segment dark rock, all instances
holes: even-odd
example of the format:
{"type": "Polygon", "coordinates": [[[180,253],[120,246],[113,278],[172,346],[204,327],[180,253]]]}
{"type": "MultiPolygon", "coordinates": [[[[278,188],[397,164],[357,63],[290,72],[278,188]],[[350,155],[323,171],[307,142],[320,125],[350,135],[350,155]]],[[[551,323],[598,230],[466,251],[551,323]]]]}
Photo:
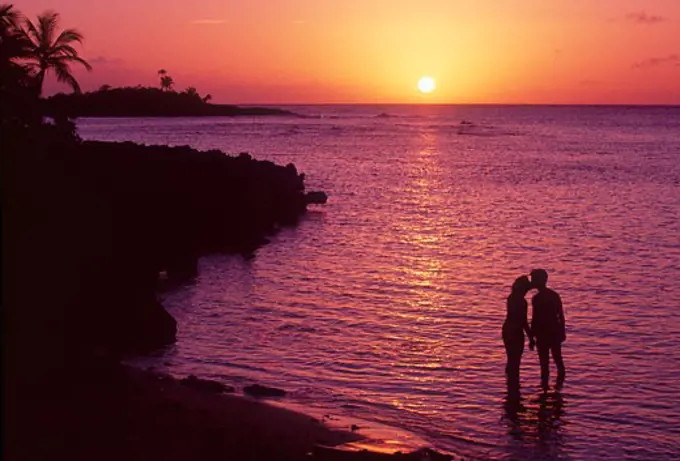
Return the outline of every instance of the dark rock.
{"type": "Polygon", "coordinates": [[[286,391],[280,389],[264,386],[257,384],[244,387],[243,392],[248,395],[255,397],[283,397],[286,395],[286,391]]]}
{"type": "Polygon", "coordinates": [[[146,146],[129,143],[57,141],[41,135],[21,137],[14,135],[2,137],[3,239],[3,275],[8,274],[3,295],[4,324],[11,323],[12,350],[22,352],[21,362],[73,361],[76,356],[87,363],[96,351],[115,360],[127,355],[148,352],[176,341],[177,323],[157,299],[159,272],[165,271],[170,284],[190,278],[198,273],[198,257],[218,251],[249,255],[268,242],[267,237],[284,226],[294,225],[306,210],[303,176],[293,167],[255,160],[247,154],[234,157],[215,150],[202,152],[186,147],[146,146]],[[39,261],[44,275],[36,286],[34,261],[39,261]]]}
{"type": "Polygon", "coordinates": [[[327,203],[328,197],[326,193],[322,191],[311,191],[305,194],[305,200],[307,204],[323,204],[327,203]]]}
{"type": "Polygon", "coordinates": [[[229,393],[236,391],[233,387],[225,385],[217,381],[213,380],[204,379],[198,378],[194,375],[191,375],[183,379],[179,382],[183,385],[203,392],[220,393],[224,392],[229,393]]]}

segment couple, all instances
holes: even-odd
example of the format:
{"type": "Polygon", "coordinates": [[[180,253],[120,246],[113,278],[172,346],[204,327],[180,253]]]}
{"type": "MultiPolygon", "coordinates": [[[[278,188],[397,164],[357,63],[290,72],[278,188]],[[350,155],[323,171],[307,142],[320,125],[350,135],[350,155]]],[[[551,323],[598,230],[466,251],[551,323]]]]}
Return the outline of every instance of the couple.
{"type": "Polygon", "coordinates": [[[548,389],[550,357],[551,353],[558,371],[557,386],[561,386],[565,377],[565,369],[562,357],[561,344],[566,340],[565,322],[562,304],[560,297],[556,292],[547,287],[548,273],[542,269],[536,269],[531,272],[531,281],[526,275],[516,279],[512,286],[511,293],[507,299],[507,315],[503,327],[502,334],[507,356],[506,372],[509,385],[518,385],[521,358],[524,348],[524,331],[529,338],[529,345],[530,351],[537,347],[541,368],[541,385],[544,390],[548,389]],[[533,288],[539,290],[532,299],[532,317],[530,326],[527,317],[528,306],[524,296],[533,288]]]}

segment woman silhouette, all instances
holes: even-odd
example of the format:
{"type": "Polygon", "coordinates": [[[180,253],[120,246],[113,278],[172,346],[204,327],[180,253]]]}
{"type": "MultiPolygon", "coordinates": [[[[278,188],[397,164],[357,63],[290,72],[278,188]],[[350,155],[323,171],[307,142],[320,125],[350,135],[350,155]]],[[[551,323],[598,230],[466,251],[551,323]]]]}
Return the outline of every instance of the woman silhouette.
{"type": "Polygon", "coordinates": [[[528,306],[525,297],[526,293],[532,288],[531,282],[527,276],[521,276],[515,280],[511,288],[511,292],[507,299],[507,312],[505,321],[502,330],[502,335],[506,351],[507,357],[506,373],[508,378],[508,384],[518,385],[519,381],[520,363],[524,348],[525,332],[529,338],[529,347],[532,351],[534,347],[534,342],[528,322],[527,317],[528,306]]]}

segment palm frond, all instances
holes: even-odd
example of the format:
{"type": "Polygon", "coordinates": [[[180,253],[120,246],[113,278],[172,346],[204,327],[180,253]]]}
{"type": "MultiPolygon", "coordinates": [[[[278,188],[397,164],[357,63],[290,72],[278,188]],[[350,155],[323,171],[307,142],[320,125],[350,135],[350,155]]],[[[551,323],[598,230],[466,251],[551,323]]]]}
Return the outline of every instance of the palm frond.
{"type": "Polygon", "coordinates": [[[61,82],[67,83],[72,88],[75,93],[81,93],[81,88],[74,76],[72,75],[70,67],[67,63],[62,60],[53,62],[52,68],[57,76],[57,80],[61,82]]]}
{"type": "Polygon", "coordinates": [[[59,21],[59,14],[53,11],[49,11],[38,16],[38,30],[40,37],[40,47],[46,50],[50,48],[54,40],[54,36],[58,27],[59,21]]]}
{"type": "Polygon", "coordinates": [[[30,19],[26,18],[24,24],[25,28],[24,33],[25,37],[31,42],[33,47],[37,49],[40,45],[41,41],[40,34],[37,27],[35,25],[30,19]]]}
{"type": "Polygon", "coordinates": [[[88,71],[92,71],[92,67],[87,61],[82,58],[78,56],[67,56],[62,58],[63,61],[68,62],[75,62],[79,63],[85,67],[88,71]]]}
{"type": "Polygon", "coordinates": [[[59,45],[57,46],[52,48],[50,54],[57,56],[77,56],[78,52],[72,46],[68,45],[59,45]]]}
{"type": "Polygon", "coordinates": [[[0,45],[0,61],[5,62],[21,59],[31,58],[31,43],[21,34],[14,34],[2,38],[0,45]]]}
{"type": "Polygon", "coordinates": [[[20,22],[21,22],[22,16],[20,12],[14,8],[13,4],[2,4],[0,7],[0,23],[4,27],[10,29],[17,29],[20,22]]]}
{"type": "Polygon", "coordinates": [[[70,43],[75,42],[82,43],[83,37],[81,33],[74,29],[65,29],[61,33],[54,42],[54,46],[62,45],[66,45],[70,43]]]}

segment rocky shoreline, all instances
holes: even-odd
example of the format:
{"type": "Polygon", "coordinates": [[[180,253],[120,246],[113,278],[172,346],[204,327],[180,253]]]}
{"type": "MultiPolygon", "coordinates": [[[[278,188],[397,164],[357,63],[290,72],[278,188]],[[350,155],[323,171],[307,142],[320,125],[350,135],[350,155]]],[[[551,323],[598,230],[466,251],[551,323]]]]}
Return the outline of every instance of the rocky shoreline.
{"type": "MultiPolygon", "coordinates": [[[[141,460],[220,460],[383,459],[386,455],[350,445],[367,437],[350,429],[330,429],[321,419],[258,402],[257,398],[283,397],[283,390],[254,385],[241,390],[250,398],[229,394],[234,390],[225,384],[192,377],[179,379],[122,365],[123,358],[145,353],[175,341],[177,324],[156,298],[161,273],[166,283],[183,282],[196,275],[199,256],[222,251],[249,258],[281,227],[295,225],[311,203],[324,203],[325,192],[305,192],[304,177],[293,165],[281,166],[242,154],[232,157],[218,151],[200,152],[188,147],[146,146],[129,143],[83,142],[69,135],[3,140],[2,171],[3,253],[3,395],[4,459],[141,460]]],[[[393,455],[399,459],[451,459],[421,449],[414,453],[393,455]]]]}
{"type": "Polygon", "coordinates": [[[6,259],[12,269],[8,274],[9,316],[19,334],[13,336],[23,354],[32,349],[39,358],[44,356],[43,345],[50,343],[49,352],[66,359],[74,354],[107,353],[114,357],[143,352],[174,341],[176,324],[155,297],[160,273],[171,282],[180,282],[196,275],[198,257],[215,252],[238,253],[249,259],[279,228],[296,224],[305,211],[309,201],[319,201],[318,193],[306,196],[303,177],[292,164],[285,166],[255,160],[247,154],[230,156],[218,151],[199,152],[188,147],[145,146],[128,143],[84,142],[43,142],[34,139],[33,144],[3,151],[3,206],[6,259]]]}

